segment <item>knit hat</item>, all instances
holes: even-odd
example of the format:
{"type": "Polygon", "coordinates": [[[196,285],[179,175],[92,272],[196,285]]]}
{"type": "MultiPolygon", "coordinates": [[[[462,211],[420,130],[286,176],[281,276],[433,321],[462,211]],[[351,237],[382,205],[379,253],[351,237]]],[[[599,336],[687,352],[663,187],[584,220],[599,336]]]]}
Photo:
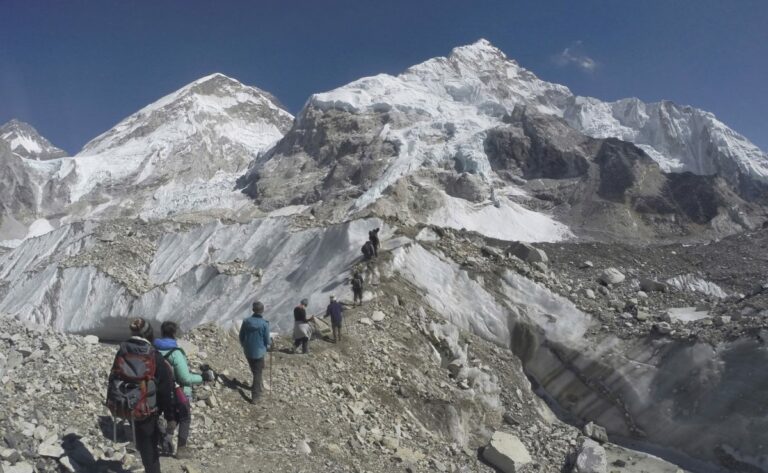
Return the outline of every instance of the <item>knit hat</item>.
{"type": "Polygon", "coordinates": [[[331,301],[335,301],[336,298],[335,295],[330,295],[330,299],[331,301]]]}
{"type": "Polygon", "coordinates": [[[300,301],[300,303],[301,305],[308,306],[308,299],[305,298],[300,301]]]}
{"type": "Polygon", "coordinates": [[[142,318],[136,318],[131,321],[129,326],[132,334],[150,340],[153,338],[153,330],[150,322],[142,318]]]}

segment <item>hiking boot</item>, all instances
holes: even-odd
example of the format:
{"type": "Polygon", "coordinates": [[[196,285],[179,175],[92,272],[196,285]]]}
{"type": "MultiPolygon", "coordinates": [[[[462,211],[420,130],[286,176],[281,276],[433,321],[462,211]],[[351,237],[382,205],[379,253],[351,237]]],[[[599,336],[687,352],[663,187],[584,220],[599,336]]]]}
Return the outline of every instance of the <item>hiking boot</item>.
{"type": "Polygon", "coordinates": [[[190,448],[186,446],[179,446],[176,453],[175,457],[178,459],[188,459],[192,458],[192,453],[190,448]]]}

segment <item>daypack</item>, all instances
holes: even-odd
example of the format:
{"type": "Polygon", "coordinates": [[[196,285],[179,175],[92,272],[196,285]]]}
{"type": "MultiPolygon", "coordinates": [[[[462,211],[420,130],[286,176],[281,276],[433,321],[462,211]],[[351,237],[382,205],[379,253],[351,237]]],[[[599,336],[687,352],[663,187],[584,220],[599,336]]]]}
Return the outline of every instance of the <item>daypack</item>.
{"type": "Polygon", "coordinates": [[[163,357],[164,361],[172,379],[172,382],[175,387],[174,392],[174,407],[173,405],[176,420],[179,421],[185,420],[190,414],[190,404],[189,400],[184,392],[183,387],[176,383],[174,367],[171,364],[169,360],[170,356],[176,351],[181,351],[186,358],[186,355],[181,348],[171,348],[163,357]]]}
{"type": "Polygon", "coordinates": [[[114,417],[135,420],[143,420],[158,412],[157,400],[156,363],[156,356],[155,349],[150,344],[125,342],[121,344],[117,354],[109,377],[107,395],[107,406],[114,417]]]}
{"type": "Polygon", "coordinates": [[[352,279],[352,288],[356,290],[358,290],[362,289],[362,279],[357,277],[356,277],[352,279]]]}

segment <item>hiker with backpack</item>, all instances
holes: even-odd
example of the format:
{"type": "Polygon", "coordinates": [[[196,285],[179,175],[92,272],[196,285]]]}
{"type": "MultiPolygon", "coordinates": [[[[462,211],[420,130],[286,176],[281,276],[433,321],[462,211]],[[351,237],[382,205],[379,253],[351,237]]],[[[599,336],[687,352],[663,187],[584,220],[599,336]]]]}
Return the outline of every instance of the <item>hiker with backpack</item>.
{"type": "Polygon", "coordinates": [[[158,425],[158,418],[161,413],[169,424],[175,421],[173,402],[173,387],[172,376],[160,352],[156,350],[152,344],[154,337],[151,325],[146,319],[138,318],[130,322],[131,337],[120,345],[110,374],[107,395],[107,405],[114,418],[128,419],[131,423],[135,446],[139,453],[146,473],[160,473],[160,456],[159,447],[161,435],[158,425]]]}
{"type": "Polygon", "coordinates": [[[373,255],[374,257],[378,256],[378,251],[380,246],[380,242],[378,236],[380,228],[375,228],[369,232],[369,240],[371,243],[373,250],[373,255]]]}
{"type": "Polygon", "coordinates": [[[314,316],[307,317],[306,309],[308,305],[308,299],[302,299],[297,307],[294,308],[294,329],[293,333],[294,343],[294,352],[301,345],[303,355],[304,354],[308,354],[309,349],[308,346],[312,333],[312,328],[310,324],[314,319],[314,316]]]}
{"type": "Polygon", "coordinates": [[[341,341],[341,337],[343,313],[343,307],[336,299],[334,295],[331,295],[329,304],[326,311],[325,318],[330,317],[333,336],[333,342],[341,341]]]}
{"type": "Polygon", "coordinates": [[[362,277],[358,271],[355,271],[351,280],[351,284],[353,292],[353,296],[354,304],[362,305],[363,293],[363,281],[362,277]]]}
{"type": "Polygon", "coordinates": [[[209,369],[200,374],[192,373],[189,368],[188,359],[184,350],[178,346],[177,339],[178,325],[170,320],[161,324],[161,338],[155,340],[154,345],[171,367],[175,384],[175,422],[168,425],[166,429],[166,436],[171,446],[175,428],[178,425],[179,433],[178,443],[176,451],[176,458],[181,459],[190,458],[191,454],[187,446],[191,423],[191,410],[192,386],[199,385],[206,381],[212,381],[216,375],[209,369]]]}
{"type": "Polygon", "coordinates": [[[370,240],[366,241],[364,245],[362,246],[361,250],[364,256],[364,260],[368,261],[372,259],[375,255],[375,252],[373,244],[370,240]]]}
{"type": "Polygon", "coordinates": [[[252,303],[252,315],[242,321],[239,335],[239,339],[250,368],[253,378],[253,382],[251,388],[251,404],[256,404],[261,396],[263,385],[263,371],[265,363],[265,357],[267,352],[271,347],[270,327],[268,321],[263,318],[264,305],[259,301],[252,303]]]}

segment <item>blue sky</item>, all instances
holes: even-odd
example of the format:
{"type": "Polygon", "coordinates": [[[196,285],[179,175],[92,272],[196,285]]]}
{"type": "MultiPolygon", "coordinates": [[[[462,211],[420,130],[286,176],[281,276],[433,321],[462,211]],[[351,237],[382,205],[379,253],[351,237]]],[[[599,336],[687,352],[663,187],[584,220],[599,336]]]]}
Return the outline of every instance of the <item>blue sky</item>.
{"type": "Polygon", "coordinates": [[[341,1],[329,0],[286,1],[182,0],[0,0],[0,124],[13,117],[29,122],[54,143],[72,153],[131,113],[189,82],[216,71],[272,92],[295,114],[310,94],[334,88],[364,76],[384,72],[395,74],[430,57],[447,55],[453,47],[484,37],[545,80],[565,84],[576,93],[611,100],[633,95],[649,102],[664,98],[705,109],[768,151],[768,0],[654,0],[472,1],[434,0],[341,1]]]}

